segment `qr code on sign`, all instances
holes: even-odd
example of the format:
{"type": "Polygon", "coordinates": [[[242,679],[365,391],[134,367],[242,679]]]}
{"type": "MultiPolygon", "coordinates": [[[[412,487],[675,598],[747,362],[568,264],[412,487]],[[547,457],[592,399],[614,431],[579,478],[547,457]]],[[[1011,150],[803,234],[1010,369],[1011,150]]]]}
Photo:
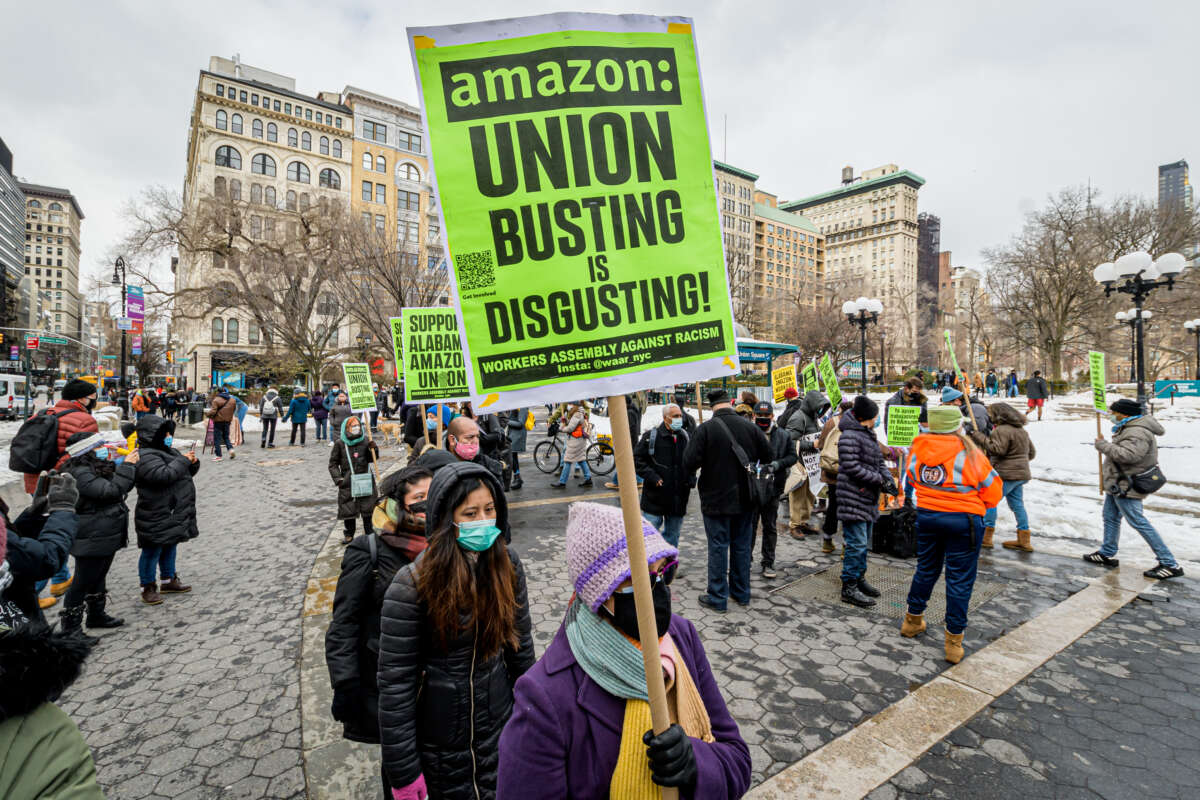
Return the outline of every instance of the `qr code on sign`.
{"type": "Polygon", "coordinates": [[[455,259],[455,263],[460,290],[466,291],[489,288],[495,285],[494,260],[492,251],[486,250],[460,254],[455,259]]]}

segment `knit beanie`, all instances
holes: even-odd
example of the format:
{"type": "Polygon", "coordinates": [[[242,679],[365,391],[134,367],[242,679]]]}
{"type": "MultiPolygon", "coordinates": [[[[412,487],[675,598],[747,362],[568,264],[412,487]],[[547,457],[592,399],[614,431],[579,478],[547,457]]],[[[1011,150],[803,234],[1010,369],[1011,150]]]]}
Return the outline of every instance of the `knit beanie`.
{"type": "Polygon", "coordinates": [[[878,405],[866,395],[859,395],[854,399],[852,407],[852,412],[855,418],[861,422],[877,418],[879,413],[878,405]]]}
{"type": "Polygon", "coordinates": [[[96,394],[97,390],[96,386],[90,382],[79,379],[75,379],[67,383],[64,387],[62,393],[63,400],[78,400],[96,394]]]}
{"type": "Polygon", "coordinates": [[[946,434],[952,433],[960,429],[964,421],[962,413],[955,407],[937,407],[928,409],[927,416],[928,429],[931,433],[946,434]]]}
{"type": "Polygon", "coordinates": [[[1121,414],[1125,416],[1137,416],[1142,414],[1142,406],[1136,401],[1125,397],[1114,402],[1110,406],[1110,411],[1121,414]]]}
{"type": "Polygon", "coordinates": [[[784,398],[787,400],[795,399],[800,395],[795,387],[787,387],[784,392],[784,398]]]}
{"type": "Polygon", "coordinates": [[[963,393],[951,386],[947,385],[942,388],[941,402],[945,404],[957,399],[963,397],[963,393]]]}
{"type": "MultiPolygon", "coordinates": [[[[566,551],[569,576],[579,599],[595,612],[623,581],[631,577],[631,569],[626,545],[623,513],[621,507],[589,502],[577,502],[570,505],[566,536],[566,551]]],[[[642,520],[642,529],[648,565],[659,559],[677,557],[679,551],[667,542],[648,521],[642,520]]]]}

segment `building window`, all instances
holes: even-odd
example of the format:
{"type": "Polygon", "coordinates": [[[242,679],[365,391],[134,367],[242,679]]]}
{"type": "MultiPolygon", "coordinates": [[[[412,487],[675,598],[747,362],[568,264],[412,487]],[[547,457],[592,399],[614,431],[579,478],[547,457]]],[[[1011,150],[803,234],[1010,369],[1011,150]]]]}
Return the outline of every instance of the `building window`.
{"type": "Polygon", "coordinates": [[[383,173],[387,172],[385,158],[382,154],[376,157],[376,171],[383,173]]]}
{"type": "Polygon", "coordinates": [[[252,320],[248,324],[248,342],[251,344],[258,344],[260,339],[258,322],[252,320]]]}
{"type": "Polygon", "coordinates": [[[329,139],[325,136],[321,136],[319,140],[319,151],[321,154],[328,155],[330,151],[329,144],[329,139]]]}
{"type": "Polygon", "coordinates": [[[251,104],[254,105],[258,105],[258,97],[259,97],[257,93],[252,93],[251,96],[251,104]]]}
{"type": "Polygon", "coordinates": [[[276,206],[276,191],[274,187],[268,186],[264,190],[264,203],[269,206],[274,207],[276,206]]]}
{"type": "Polygon", "coordinates": [[[289,190],[286,192],[285,199],[286,209],[290,211],[297,211],[297,196],[295,190],[289,190]]]}
{"type": "Polygon", "coordinates": [[[220,130],[227,130],[228,122],[227,113],[223,110],[218,110],[216,113],[216,127],[220,130]]]}
{"type": "Polygon", "coordinates": [[[313,113],[311,108],[307,108],[309,109],[305,109],[305,116],[306,120],[313,120],[313,113]]]}
{"type": "Polygon", "coordinates": [[[373,168],[373,157],[369,150],[362,154],[362,168],[367,171],[371,171],[373,168]]]}
{"type": "Polygon", "coordinates": [[[237,179],[231,179],[229,185],[229,195],[231,200],[236,201],[241,201],[241,182],[237,179]]]}
{"type": "Polygon", "coordinates": [[[243,122],[240,114],[234,113],[231,118],[231,124],[230,128],[232,133],[239,134],[243,134],[243,122]]]}
{"type": "Polygon", "coordinates": [[[373,184],[369,181],[362,181],[362,200],[365,202],[372,202],[372,188],[373,184]]]}
{"type": "Polygon", "coordinates": [[[298,147],[298,132],[293,128],[289,128],[287,136],[287,142],[290,147],[298,147]]]}
{"type": "Polygon", "coordinates": [[[252,137],[262,139],[264,134],[263,125],[261,120],[255,119],[252,122],[252,137]]]}
{"type": "Polygon", "coordinates": [[[247,91],[239,91],[239,98],[240,102],[245,103],[247,102],[247,91]]]}
{"type": "Polygon", "coordinates": [[[217,176],[214,180],[214,194],[219,198],[224,198],[227,192],[226,179],[221,176],[217,176]]]}
{"type": "Polygon", "coordinates": [[[397,203],[399,209],[419,212],[420,208],[420,197],[418,193],[400,190],[397,193],[397,203]]]}
{"type": "Polygon", "coordinates": [[[302,134],[301,139],[301,146],[303,150],[311,151],[312,147],[312,138],[310,133],[306,131],[302,134]]]}
{"type": "Polygon", "coordinates": [[[309,209],[310,203],[309,195],[305,192],[301,192],[299,196],[299,207],[301,211],[305,211],[309,209]]]}
{"type": "Polygon", "coordinates": [[[216,155],[216,165],[233,169],[242,169],[241,156],[239,152],[231,146],[224,145],[217,148],[216,155]]]}
{"type": "Polygon", "coordinates": [[[383,184],[375,184],[375,202],[382,204],[386,203],[386,186],[383,184]]]}
{"type": "Polygon", "coordinates": [[[401,177],[407,180],[416,182],[420,182],[420,170],[414,165],[405,163],[401,165],[398,169],[401,177]]]}
{"type": "Polygon", "coordinates": [[[254,173],[272,177],[276,175],[276,165],[274,159],[268,155],[259,153],[252,157],[252,172],[254,173]]]}
{"type": "Polygon", "coordinates": [[[364,121],[364,138],[380,142],[386,143],[387,139],[386,134],[386,125],[369,121],[364,121]]]}
{"type": "Polygon", "coordinates": [[[401,221],[398,225],[398,233],[401,240],[415,243],[419,241],[419,224],[415,222],[401,221]]]}
{"type": "Polygon", "coordinates": [[[332,189],[340,189],[340,177],[338,173],[330,168],[325,168],[319,174],[319,186],[332,189]]]}
{"type": "Polygon", "coordinates": [[[277,126],[273,121],[267,124],[266,138],[270,142],[277,142],[278,140],[277,126]]]}
{"type": "Polygon", "coordinates": [[[224,91],[224,85],[218,83],[215,88],[216,88],[216,94],[220,97],[224,97],[225,92],[224,91]]]}
{"type": "Polygon", "coordinates": [[[223,343],[223,337],[224,327],[222,318],[213,318],[211,327],[212,343],[223,343]]]}
{"type": "Polygon", "coordinates": [[[385,229],[386,220],[384,215],[375,215],[374,219],[375,223],[375,228],[378,233],[382,235],[384,233],[385,229]]]}
{"type": "Polygon", "coordinates": [[[287,171],[287,179],[293,181],[303,183],[310,183],[310,172],[308,167],[297,161],[289,163],[287,171]]]}
{"type": "Polygon", "coordinates": [[[292,105],[289,103],[285,103],[284,106],[284,113],[289,114],[289,116],[292,112],[292,105]]]}
{"type": "Polygon", "coordinates": [[[336,127],[340,129],[342,126],[342,118],[337,116],[336,121],[336,127]]]}
{"type": "Polygon", "coordinates": [[[238,342],[239,324],[237,319],[232,318],[227,321],[225,334],[226,342],[231,344],[235,344],[238,342]]]}
{"type": "Polygon", "coordinates": [[[257,215],[252,215],[250,221],[250,237],[253,239],[259,239],[262,235],[262,218],[257,215]]]}
{"type": "Polygon", "coordinates": [[[342,158],[342,143],[338,140],[335,139],[332,144],[332,155],[337,158],[342,158]]]}
{"type": "Polygon", "coordinates": [[[273,100],[273,110],[278,113],[281,109],[281,104],[279,100],[273,100]]]}
{"type": "Polygon", "coordinates": [[[255,182],[251,187],[250,199],[251,203],[261,204],[262,200],[262,186],[255,182]]]}
{"type": "Polygon", "coordinates": [[[398,139],[398,148],[416,153],[421,153],[422,141],[422,135],[400,131],[398,139]]]}

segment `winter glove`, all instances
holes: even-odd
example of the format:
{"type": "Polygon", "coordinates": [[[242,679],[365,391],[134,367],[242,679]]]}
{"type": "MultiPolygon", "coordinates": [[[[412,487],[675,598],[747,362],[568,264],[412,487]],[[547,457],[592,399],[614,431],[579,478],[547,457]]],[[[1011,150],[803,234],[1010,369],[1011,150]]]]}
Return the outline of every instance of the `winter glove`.
{"type": "Polygon", "coordinates": [[[356,686],[343,689],[334,689],[333,698],[331,706],[331,715],[334,720],[345,723],[351,721],[357,714],[362,707],[363,691],[361,687],[356,686]]]}
{"type": "Polygon", "coordinates": [[[660,735],[655,736],[652,730],[646,732],[642,738],[647,747],[647,754],[654,783],[663,786],[689,788],[695,786],[698,774],[692,743],[678,723],[672,725],[660,735]]]}
{"type": "Polygon", "coordinates": [[[898,496],[900,492],[895,480],[889,475],[884,478],[881,488],[882,493],[891,496],[898,496]]]}
{"type": "Polygon", "coordinates": [[[817,450],[815,442],[806,438],[798,440],[798,448],[800,453],[816,452],[817,450]]]}
{"type": "Polygon", "coordinates": [[[70,473],[63,473],[49,477],[47,492],[48,505],[47,512],[64,511],[74,512],[79,496],[75,479],[70,473]]]}
{"type": "Polygon", "coordinates": [[[393,800],[427,800],[428,794],[424,777],[422,773],[415,781],[404,787],[398,788],[392,788],[391,792],[393,800]]]}

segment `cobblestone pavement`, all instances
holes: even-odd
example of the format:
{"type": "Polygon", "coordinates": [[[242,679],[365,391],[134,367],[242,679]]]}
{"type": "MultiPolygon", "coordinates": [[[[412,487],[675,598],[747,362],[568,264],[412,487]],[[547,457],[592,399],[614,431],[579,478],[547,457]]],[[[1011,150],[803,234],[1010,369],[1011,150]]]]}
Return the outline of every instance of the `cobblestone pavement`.
{"type": "Polygon", "coordinates": [[[1189,582],[1176,582],[1163,587],[1166,597],[1133,601],[955,731],[918,761],[869,795],[870,800],[905,800],[909,798],[1053,798],[1057,800],[1134,800],[1138,798],[1200,798],[1200,661],[1200,596],[1189,582]]]}

